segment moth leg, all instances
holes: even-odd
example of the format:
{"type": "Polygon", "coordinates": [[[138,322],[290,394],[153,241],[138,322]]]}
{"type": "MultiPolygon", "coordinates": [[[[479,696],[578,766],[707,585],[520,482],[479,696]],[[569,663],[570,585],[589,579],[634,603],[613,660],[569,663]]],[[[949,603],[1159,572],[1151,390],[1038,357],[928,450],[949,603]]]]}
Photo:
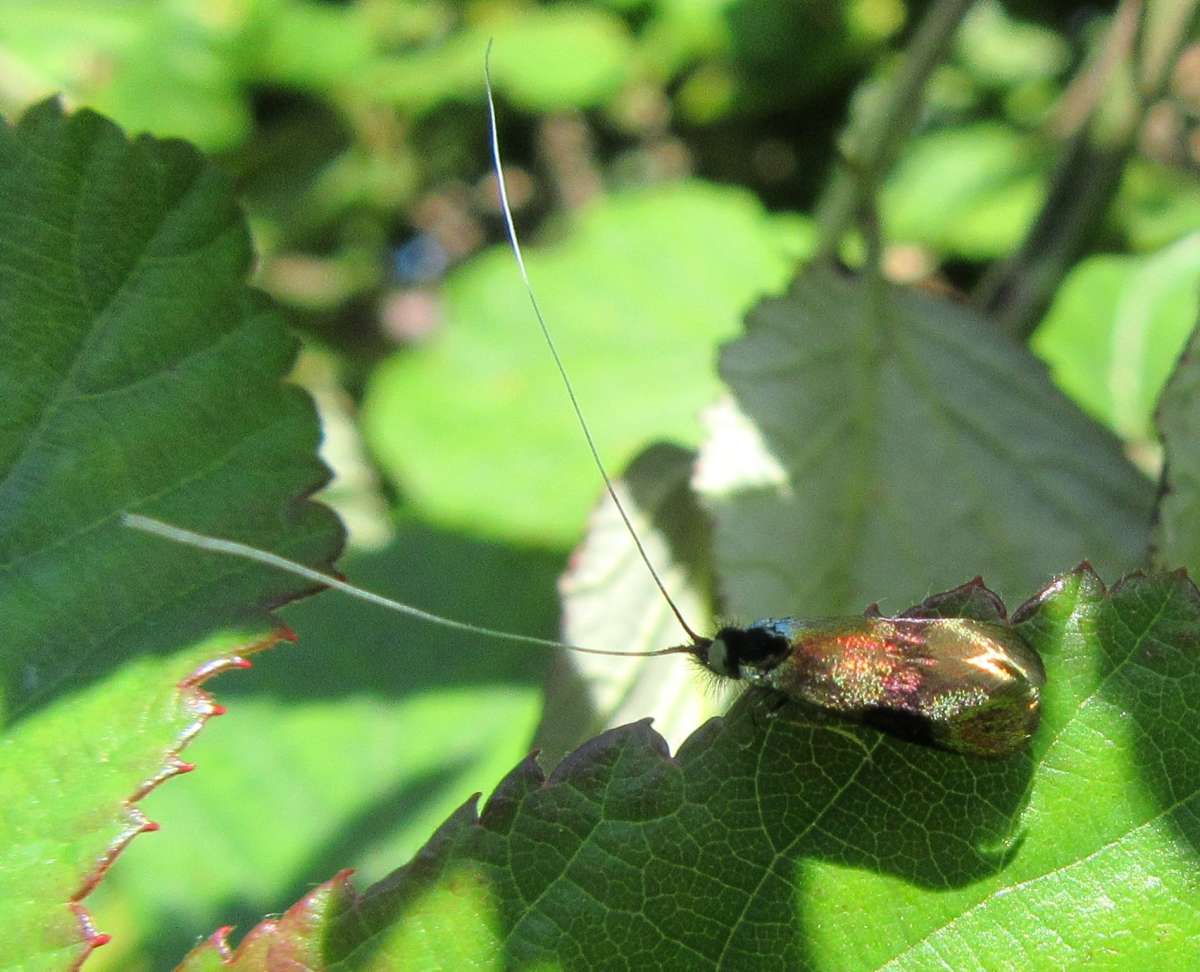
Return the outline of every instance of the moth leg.
{"type": "Polygon", "coordinates": [[[783,693],[767,689],[755,689],[751,710],[751,718],[756,730],[761,731],[763,727],[758,722],[759,714],[768,723],[776,719],[789,700],[783,693]]]}

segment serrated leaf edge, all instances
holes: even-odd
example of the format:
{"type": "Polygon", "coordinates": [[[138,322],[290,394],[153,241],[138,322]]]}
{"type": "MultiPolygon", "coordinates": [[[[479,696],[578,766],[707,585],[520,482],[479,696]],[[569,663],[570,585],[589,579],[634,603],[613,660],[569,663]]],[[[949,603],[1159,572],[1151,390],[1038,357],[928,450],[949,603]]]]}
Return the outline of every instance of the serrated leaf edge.
{"type": "Polygon", "coordinates": [[[67,906],[73,911],[79,926],[85,948],[69,968],[73,971],[80,968],[93,951],[111,941],[111,936],[97,930],[91,914],[82,902],[102,880],[115,861],[136,836],[160,829],[159,824],[146,816],[135,804],[169,779],[193,771],[195,766],[180,759],[179,755],[196,737],[210,718],[224,714],[226,710],[202,685],[215,676],[227,671],[252,667],[247,656],[269,649],[281,641],[296,642],[296,635],[286,626],[279,623],[270,634],[226,654],[217,656],[199,665],[177,683],[175,687],[194,716],[167,750],[160,770],[136,786],[123,802],[127,823],[68,900],[67,906]]]}

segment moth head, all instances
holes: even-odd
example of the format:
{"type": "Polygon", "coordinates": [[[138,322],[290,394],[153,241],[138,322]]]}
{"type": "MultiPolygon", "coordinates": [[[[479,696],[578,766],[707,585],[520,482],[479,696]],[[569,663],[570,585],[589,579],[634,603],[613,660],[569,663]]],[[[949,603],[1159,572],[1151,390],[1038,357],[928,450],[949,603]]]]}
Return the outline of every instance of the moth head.
{"type": "Polygon", "coordinates": [[[706,655],[701,660],[708,669],[718,676],[737,679],[744,677],[747,668],[765,671],[774,667],[786,658],[790,651],[790,642],[786,637],[773,630],[769,624],[759,623],[746,628],[727,626],[720,629],[708,646],[706,655]]]}

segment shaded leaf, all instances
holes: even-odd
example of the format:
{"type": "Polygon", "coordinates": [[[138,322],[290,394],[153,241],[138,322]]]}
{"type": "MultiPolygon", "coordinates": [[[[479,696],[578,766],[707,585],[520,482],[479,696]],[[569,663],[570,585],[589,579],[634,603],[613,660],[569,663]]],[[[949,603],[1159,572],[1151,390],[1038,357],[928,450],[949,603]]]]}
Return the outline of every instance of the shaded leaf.
{"type": "Polygon", "coordinates": [[[1133,576],[1109,591],[1086,566],[1058,579],[1012,615],[1020,633],[1044,656],[1048,673],[1042,724],[1030,751],[1004,760],[971,759],[907,744],[790,704],[773,716],[762,698],[749,694],[723,719],[709,722],[672,757],[645,722],[607,732],[571,755],[547,780],[530,760],[513,771],[476,818],[472,801],[451,817],[414,861],[351,902],[342,898],[294,943],[319,949],[321,969],[353,956],[356,968],[384,969],[417,955],[416,967],[438,966],[442,950],[478,949],[506,966],[803,969],[973,967],[1035,969],[1165,967],[1187,960],[1200,929],[1200,915],[1193,906],[1200,831],[1200,592],[1182,575],[1133,576]]]}
{"type": "MultiPolygon", "coordinates": [[[[733,477],[708,493],[717,520],[715,549],[725,608],[744,621],[766,616],[847,613],[878,599],[885,614],[963,575],[982,573],[1002,592],[1029,590],[1058,566],[1087,557],[1105,569],[1118,571],[1142,561],[1154,488],[1123,459],[1115,442],[1054,390],[1033,357],[1009,343],[966,307],[887,285],[878,287],[815,268],[799,279],[787,297],[764,302],[749,315],[746,336],[723,351],[721,371],[784,478],[769,479],[751,463],[744,487],[733,477]]],[[[747,450],[737,426],[723,426],[702,452],[701,466],[740,471],[747,450]]]]}
{"type": "Polygon", "coordinates": [[[145,819],[131,804],[178,767],[174,757],[212,707],[198,682],[229,665],[238,645],[269,640],[277,626],[264,611],[306,590],[290,577],[177,548],[119,527],[118,514],[135,509],[217,532],[233,533],[310,561],[328,561],[341,535],[330,513],[303,499],[327,477],[314,452],[319,434],[311,406],[301,392],[281,386],[296,349],[268,305],[244,286],[251,258],[245,228],[224,179],[185,144],[127,138],[110,123],[86,110],[66,119],[52,102],[31,110],[17,126],[0,128],[0,382],[6,417],[0,429],[0,615],[6,622],[0,650],[0,767],[6,798],[0,835],[0,916],[4,959],[63,966],[87,953],[78,903],[145,819]]]}

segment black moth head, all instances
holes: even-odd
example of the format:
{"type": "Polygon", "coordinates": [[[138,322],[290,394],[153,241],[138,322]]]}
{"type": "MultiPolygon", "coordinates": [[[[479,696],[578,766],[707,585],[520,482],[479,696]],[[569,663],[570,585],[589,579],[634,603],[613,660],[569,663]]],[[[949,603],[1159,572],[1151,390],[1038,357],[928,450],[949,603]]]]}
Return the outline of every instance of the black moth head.
{"type": "Polygon", "coordinates": [[[772,668],[786,657],[790,649],[790,644],[787,638],[767,628],[755,625],[748,628],[726,627],[719,630],[708,648],[705,665],[717,675],[741,679],[745,665],[762,670],[772,668]]]}

